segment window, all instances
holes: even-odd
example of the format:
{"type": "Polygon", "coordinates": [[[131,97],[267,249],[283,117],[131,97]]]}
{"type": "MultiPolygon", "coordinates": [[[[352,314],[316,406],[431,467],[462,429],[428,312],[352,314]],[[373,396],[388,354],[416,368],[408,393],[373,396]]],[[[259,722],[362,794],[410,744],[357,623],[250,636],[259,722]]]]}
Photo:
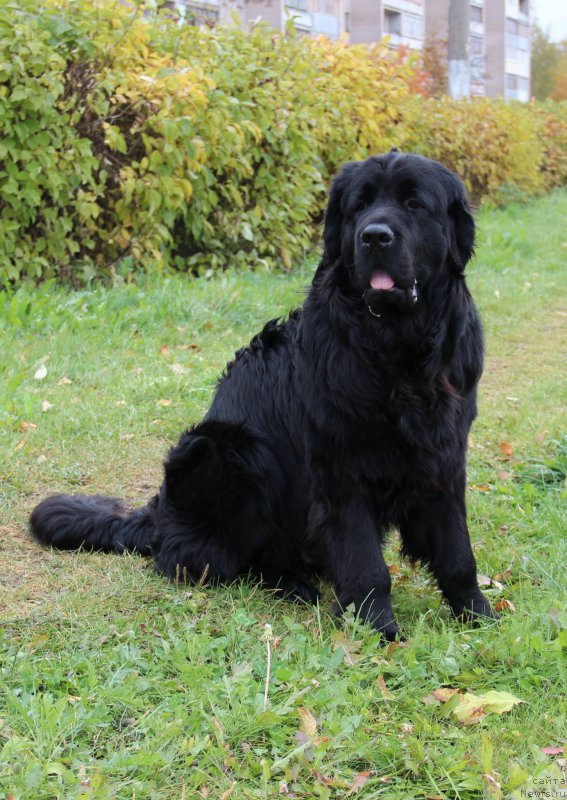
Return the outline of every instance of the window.
{"type": "Polygon", "coordinates": [[[478,83],[482,82],[484,75],[484,41],[483,37],[477,36],[471,36],[469,41],[470,43],[470,59],[471,81],[478,83]]]}
{"type": "Polygon", "coordinates": [[[477,23],[482,24],[483,20],[482,8],[472,5],[470,9],[470,23],[477,23]]]}
{"type": "Polygon", "coordinates": [[[476,36],[470,36],[470,52],[472,56],[482,56],[484,51],[484,41],[482,37],[476,36]]]}
{"type": "Polygon", "coordinates": [[[392,34],[401,35],[402,31],[402,17],[401,12],[394,11],[387,8],[384,13],[384,29],[386,34],[392,34]]]}
{"type": "Polygon", "coordinates": [[[506,74],[506,97],[513,99],[525,99],[529,92],[529,80],[526,78],[510,74],[506,74]]]}
{"type": "Polygon", "coordinates": [[[344,31],[348,33],[349,31],[350,33],[350,22],[351,16],[350,12],[345,12],[344,17],[344,31]]]}
{"type": "Polygon", "coordinates": [[[422,30],[421,17],[414,14],[407,13],[403,15],[403,34],[406,36],[417,39],[421,39],[422,35],[422,30]]]}

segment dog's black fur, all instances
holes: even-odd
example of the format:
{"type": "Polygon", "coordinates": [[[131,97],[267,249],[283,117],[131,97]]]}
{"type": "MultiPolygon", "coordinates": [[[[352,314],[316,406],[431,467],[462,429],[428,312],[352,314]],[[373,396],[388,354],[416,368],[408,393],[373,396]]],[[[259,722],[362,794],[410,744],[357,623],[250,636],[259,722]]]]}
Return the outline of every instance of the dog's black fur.
{"type": "Polygon", "coordinates": [[[387,531],[394,526],[400,530],[404,554],[430,567],[455,616],[495,616],[478,586],[467,526],[465,503],[465,462],[468,432],[476,413],[476,393],[483,357],[481,325],[462,273],[474,248],[474,224],[461,180],[443,166],[426,158],[395,152],[346,165],[332,185],[325,221],[324,253],[304,305],[285,321],[271,321],[227,366],[205,419],[184,434],[165,462],[165,477],[158,494],[144,508],[128,514],[117,500],[101,497],[55,495],[38,504],[30,519],[34,537],[55,547],[152,554],[159,570],[174,579],[229,581],[248,573],[287,594],[313,601],[318,596],[311,580],[316,575],[332,581],[341,607],[353,604],[358,613],[391,640],[398,634],[390,599],[390,578],[380,547],[387,531]]]}

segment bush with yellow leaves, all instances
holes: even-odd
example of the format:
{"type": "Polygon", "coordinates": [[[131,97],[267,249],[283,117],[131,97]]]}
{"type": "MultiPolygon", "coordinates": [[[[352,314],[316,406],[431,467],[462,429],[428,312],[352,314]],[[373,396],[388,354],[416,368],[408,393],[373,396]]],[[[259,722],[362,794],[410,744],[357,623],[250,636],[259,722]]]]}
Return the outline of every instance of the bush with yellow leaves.
{"type": "Polygon", "coordinates": [[[138,269],[175,268],[198,272],[235,266],[290,267],[318,237],[328,182],[343,162],[399,146],[439,159],[462,174],[476,199],[502,200],[519,193],[530,194],[565,181],[565,167],[556,146],[542,140],[566,129],[551,105],[537,115],[532,108],[483,100],[471,103],[410,97],[412,64],[397,57],[385,43],[370,47],[277,34],[260,25],[247,33],[235,25],[211,29],[179,24],[169,13],[155,13],[137,4],[103,0],[22,0],[0,6],[0,285],[52,277],[78,284],[99,276],[130,275],[138,269]]]}

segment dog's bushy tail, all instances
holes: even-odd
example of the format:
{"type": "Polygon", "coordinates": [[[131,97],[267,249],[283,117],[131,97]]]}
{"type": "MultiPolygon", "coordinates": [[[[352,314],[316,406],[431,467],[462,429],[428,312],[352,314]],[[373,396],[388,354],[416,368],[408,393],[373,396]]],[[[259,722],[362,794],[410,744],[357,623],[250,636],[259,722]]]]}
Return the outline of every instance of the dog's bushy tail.
{"type": "Polygon", "coordinates": [[[39,542],[59,549],[74,550],[81,548],[106,552],[135,552],[145,555],[152,555],[152,540],[155,529],[154,518],[152,512],[152,503],[129,513],[117,499],[100,496],[70,495],[58,494],[47,498],[37,505],[30,516],[30,529],[32,534],[39,542]]]}

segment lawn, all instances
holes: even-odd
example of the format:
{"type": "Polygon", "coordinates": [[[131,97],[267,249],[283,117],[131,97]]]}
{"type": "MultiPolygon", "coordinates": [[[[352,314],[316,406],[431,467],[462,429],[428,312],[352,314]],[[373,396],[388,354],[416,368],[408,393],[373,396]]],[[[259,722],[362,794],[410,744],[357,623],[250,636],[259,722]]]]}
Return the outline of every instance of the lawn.
{"type": "Polygon", "coordinates": [[[479,249],[468,279],[484,319],[488,355],[480,392],[480,414],[470,437],[468,500],[472,538],[485,592],[502,611],[502,621],[471,629],[454,622],[426,573],[400,561],[395,534],[386,551],[393,578],[394,609],[408,642],[385,647],[377,635],[347,614],[333,619],[329,589],[318,608],[286,603],[244,581],[218,590],[167,584],[144,558],[50,552],[28,540],[26,518],[36,501],[54,491],[104,492],[142,504],[160,484],[162,457],[184,427],[200,418],[224,363],[267,320],[300,304],[314,264],[288,274],[234,274],[190,281],[181,275],[74,293],[50,285],[0,296],[0,517],[0,798],[35,800],[57,798],[189,800],[193,798],[384,798],[388,800],[518,798],[543,790],[567,796],[565,752],[567,610],[565,584],[565,385],[562,381],[566,343],[567,192],[562,191],[525,205],[479,214],[479,249]],[[476,700],[476,711],[460,719],[467,693],[480,694],[505,691],[521,702],[506,711],[476,700]]]}

